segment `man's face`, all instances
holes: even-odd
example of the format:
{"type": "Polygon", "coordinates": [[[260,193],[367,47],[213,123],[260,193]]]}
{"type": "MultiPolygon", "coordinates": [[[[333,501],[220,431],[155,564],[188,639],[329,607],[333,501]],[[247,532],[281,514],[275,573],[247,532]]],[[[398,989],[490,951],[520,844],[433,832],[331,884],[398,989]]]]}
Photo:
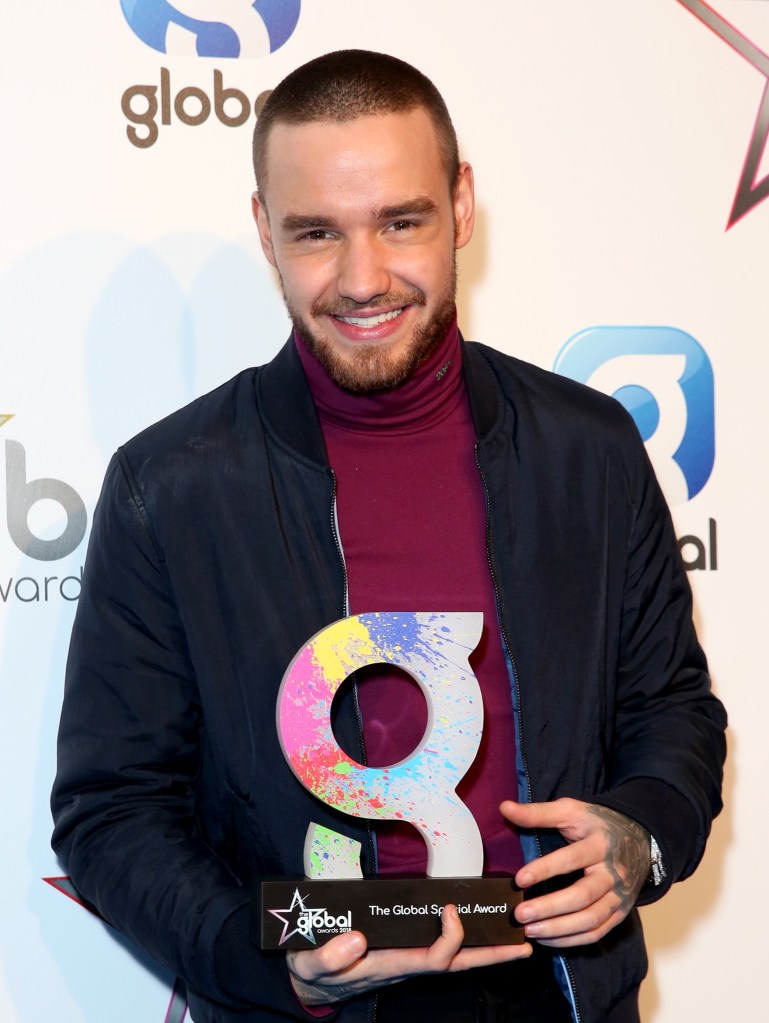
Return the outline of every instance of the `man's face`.
{"type": "Polygon", "coordinates": [[[444,335],[453,315],[456,278],[454,250],[466,244],[472,233],[474,211],[472,173],[467,163],[462,166],[452,195],[432,121],[421,107],[408,112],[364,117],[347,122],[314,122],[298,125],[277,124],[270,133],[267,152],[268,184],[266,196],[254,197],[254,212],[264,253],[279,272],[287,309],[298,330],[335,381],[351,391],[369,391],[396,386],[430,353],[444,335]]]}

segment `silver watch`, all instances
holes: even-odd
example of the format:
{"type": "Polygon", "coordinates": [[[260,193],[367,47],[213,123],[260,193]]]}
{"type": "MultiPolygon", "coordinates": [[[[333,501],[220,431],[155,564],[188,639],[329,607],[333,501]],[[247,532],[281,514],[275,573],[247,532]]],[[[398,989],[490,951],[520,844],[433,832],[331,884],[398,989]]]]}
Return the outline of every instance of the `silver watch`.
{"type": "Polygon", "coordinates": [[[665,867],[660,849],[657,842],[654,837],[650,835],[650,864],[649,883],[656,887],[662,884],[667,875],[667,871],[665,867]]]}

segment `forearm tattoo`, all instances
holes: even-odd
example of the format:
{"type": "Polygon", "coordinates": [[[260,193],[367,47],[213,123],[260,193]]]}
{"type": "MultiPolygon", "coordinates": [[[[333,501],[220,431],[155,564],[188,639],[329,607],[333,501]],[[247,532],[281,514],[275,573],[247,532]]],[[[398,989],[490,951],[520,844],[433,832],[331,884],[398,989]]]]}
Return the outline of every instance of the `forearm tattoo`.
{"type": "Polygon", "coordinates": [[[604,862],[613,879],[613,889],[620,901],[619,909],[626,913],[632,908],[641,888],[648,877],[650,869],[650,837],[648,832],[636,822],[613,810],[603,806],[591,805],[588,811],[603,821],[608,837],[608,847],[604,862]]]}

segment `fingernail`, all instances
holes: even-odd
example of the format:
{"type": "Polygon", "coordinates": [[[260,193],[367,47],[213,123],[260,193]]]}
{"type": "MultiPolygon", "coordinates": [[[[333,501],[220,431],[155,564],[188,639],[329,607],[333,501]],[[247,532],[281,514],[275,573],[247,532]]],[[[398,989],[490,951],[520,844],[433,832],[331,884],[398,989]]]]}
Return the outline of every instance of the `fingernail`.
{"type": "Polygon", "coordinates": [[[352,954],[358,955],[362,954],[364,947],[364,943],[360,935],[356,934],[351,934],[347,939],[344,946],[346,951],[352,954]]]}
{"type": "Polygon", "coordinates": [[[533,911],[527,908],[523,908],[517,915],[519,922],[525,923],[533,919],[534,914],[533,911]]]}
{"type": "Polygon", "coordinates": [[[532,883],[533,879],[532,875],[528,873],[524,873],[519,876],[518,881],[520,886],[524,887],[532,883]]]}
{"type": "Polygon", "coordinates": [[[524,929],[524,933],[526,937],[536,937],[540,934],[541,928],[539,924],[533,924],[527,925],[524,929]]]}

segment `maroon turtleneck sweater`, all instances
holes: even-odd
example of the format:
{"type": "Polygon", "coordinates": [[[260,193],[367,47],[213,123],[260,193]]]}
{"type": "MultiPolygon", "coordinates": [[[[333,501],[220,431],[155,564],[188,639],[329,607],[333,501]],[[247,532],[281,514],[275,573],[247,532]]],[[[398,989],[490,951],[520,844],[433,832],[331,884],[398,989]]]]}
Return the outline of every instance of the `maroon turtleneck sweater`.
{"type": "MultiPolygon", "coordinates": [[[[483,636],[470,661],[482,688],[485,713],[483,738],[478,756],[457,790],[478,821],[483,839],[486,871],[515,872],[523,862],[518,836],[498,811],[502,798],[517,798],[515,735],[509,676],[503,651],[486,548],[486,518],[483,486],[474,457],[475,435],[462,371],[460,341],[455,320],[441,344],[405,383],[386,392],[353,395],[336,386],[299,338],[297,347],[318,413],[330,463],[336,476],[339,532],[348,573],[350,613],[378,611],[483,611],[483,636]]],[[[369,766],[384,766],[404,759],[420,742],[427,722],[425,701],[416,683],[403,673],[381,665],[359,672],[359,697],[369,766]]],[[[426,870],[426,845],[416,829],[406,823],[384,822],[376,826],[379,871],[385,873],[426,870]]]]}

